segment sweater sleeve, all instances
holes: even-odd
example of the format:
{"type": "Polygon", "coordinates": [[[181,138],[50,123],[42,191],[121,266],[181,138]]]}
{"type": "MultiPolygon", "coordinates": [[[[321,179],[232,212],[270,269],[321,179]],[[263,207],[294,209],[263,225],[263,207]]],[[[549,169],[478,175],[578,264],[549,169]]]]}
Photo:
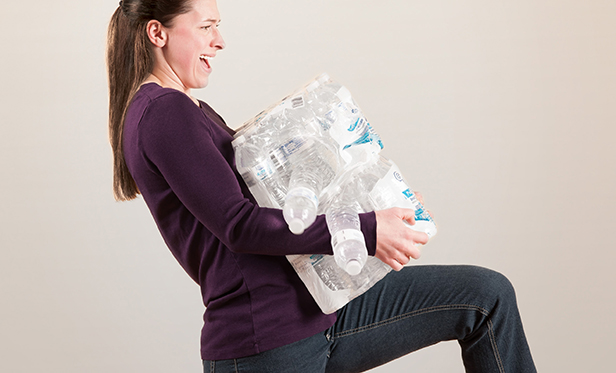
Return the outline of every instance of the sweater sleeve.
{"type": "MultiPolygon", "coordinates": [[[[288,229],[280,209],[260,208],[243,195],[236,173],[217,147],[211,134],[213,123],[183,92],[165,94],[156,98],[147,108],[139,128],[139,146],[143,155],[152,167],[152,171],[159,173],[169,185],[171,190],[190,213],[233,252],[267,255],[312,254],[332,254],[329,233],[323,216],[319,216],[314,224],[301,235],[294,235],[288,229]]],[[[374,213],[361,215],[362,230],[366,238],[369,254],[374,255],[376,244],[376,223],[374,213]]]]}

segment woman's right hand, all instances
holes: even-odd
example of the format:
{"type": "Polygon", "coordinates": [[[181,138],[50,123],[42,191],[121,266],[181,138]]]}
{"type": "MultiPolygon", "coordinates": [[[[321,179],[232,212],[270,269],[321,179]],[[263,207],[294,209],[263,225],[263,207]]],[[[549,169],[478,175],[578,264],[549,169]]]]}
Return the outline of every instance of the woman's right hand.
{"type": "Polygon", "coordinates": [[[401,208],[391,208],[384,210],[376,211],[377,232],[376,257],[397,271],[401,270],[405,264],[409,262],[410,258],[417,259],[420,257],[421,253],[416,244],[426,244],[429,239],[426,233],[416,231],[409,228],[404,222],[405,221],[412,225],[415,225],[415,211],[411,209],[401,208]]]}

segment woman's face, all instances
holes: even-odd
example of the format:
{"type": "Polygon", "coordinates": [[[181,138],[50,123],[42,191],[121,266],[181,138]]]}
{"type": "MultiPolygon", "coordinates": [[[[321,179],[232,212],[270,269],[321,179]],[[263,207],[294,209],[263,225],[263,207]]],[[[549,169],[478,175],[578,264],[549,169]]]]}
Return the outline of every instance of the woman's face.
{"type": "Polygon", "coordinates": [[[162,50],[163,54],[175,81],[186,91],[207,86],[209,76],[212,71],[210,59],[215,57],[217,51],[226,47],[218,28],[220,21],[216,0],[192,0],[192,9],[188,12],[175,17],[170,27],[166,28],[168,39],[162,50]]]}

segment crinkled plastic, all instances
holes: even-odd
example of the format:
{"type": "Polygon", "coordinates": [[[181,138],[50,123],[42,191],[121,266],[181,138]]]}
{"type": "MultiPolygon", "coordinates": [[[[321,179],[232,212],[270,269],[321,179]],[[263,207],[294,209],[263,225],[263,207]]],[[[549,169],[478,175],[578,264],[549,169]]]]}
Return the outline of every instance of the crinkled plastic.
{"type": "MultiPolygon", "coordinates": [[[[381,140],[363,114],[346,88],[330,79],[327,74],[322,74],[313,81],[268,108],[247,122],[237,131],[233,145],[236,156],[236,167],[261,207],[283,208],[287,222],[294,233],[301,234],[314,220],[314,214],[328,214],[328,219],[336,215],[336,210],[345,204],[354,204],[357,213],[397,206],[416,209],[416,220],[429,220],[423,229],[430,235],[436,233],[434,222],[407,186],[395,164],[378,154],[383,146],[381,140]]],[[[288,259],[324,313],[333,313],[351,300],[362,294],[384,277],[392,269],[375,257],[368,257],[359,274],[352,276],[337,265],[333,256],[321,255],[288,255],[288,259]]],[[[357,239],[356,234],[332,234],[339,242],[341,236],[357,239]]],[[[359,269],[353,266],[353,273],[359,269]]]]}

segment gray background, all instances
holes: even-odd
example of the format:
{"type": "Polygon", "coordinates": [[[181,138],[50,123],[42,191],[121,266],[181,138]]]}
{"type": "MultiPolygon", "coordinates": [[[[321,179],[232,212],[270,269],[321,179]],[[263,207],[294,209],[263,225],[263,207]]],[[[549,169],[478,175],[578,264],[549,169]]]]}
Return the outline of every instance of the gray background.
{"type": "MultiPolygon", "coordinates": [[[[616,202],[616,129],[616,2],[609,0],[428,1],[354,0],[291,1],[273,0],[218,0],[227,47],[214,61],[209,87],[194,94],[210,103],[234,128],[323,71],[348,87],[384,141],[384,154],[397,162],[413,188],[422,192],[440,230],[417,263],[470,263],[489,267],[505,273],[516,286],[522,316],[539,372],[610,372],[616,325],[614,229],[616,202]]],[[[62,1],[7,2],[0,13],[2,86],[0,90],[0,295],[0,372],[200,372],[198,349],[202,312],[199,290],[169,254],[142,200],[117,204],[111,195],[111,154],[107,139],[107,91],[104,58],[106,27],[117,1],[62,1]]],[[[373,372],[463,372],[456,342],[448,342],[418,352],[379,368],[373,372]]]]}

